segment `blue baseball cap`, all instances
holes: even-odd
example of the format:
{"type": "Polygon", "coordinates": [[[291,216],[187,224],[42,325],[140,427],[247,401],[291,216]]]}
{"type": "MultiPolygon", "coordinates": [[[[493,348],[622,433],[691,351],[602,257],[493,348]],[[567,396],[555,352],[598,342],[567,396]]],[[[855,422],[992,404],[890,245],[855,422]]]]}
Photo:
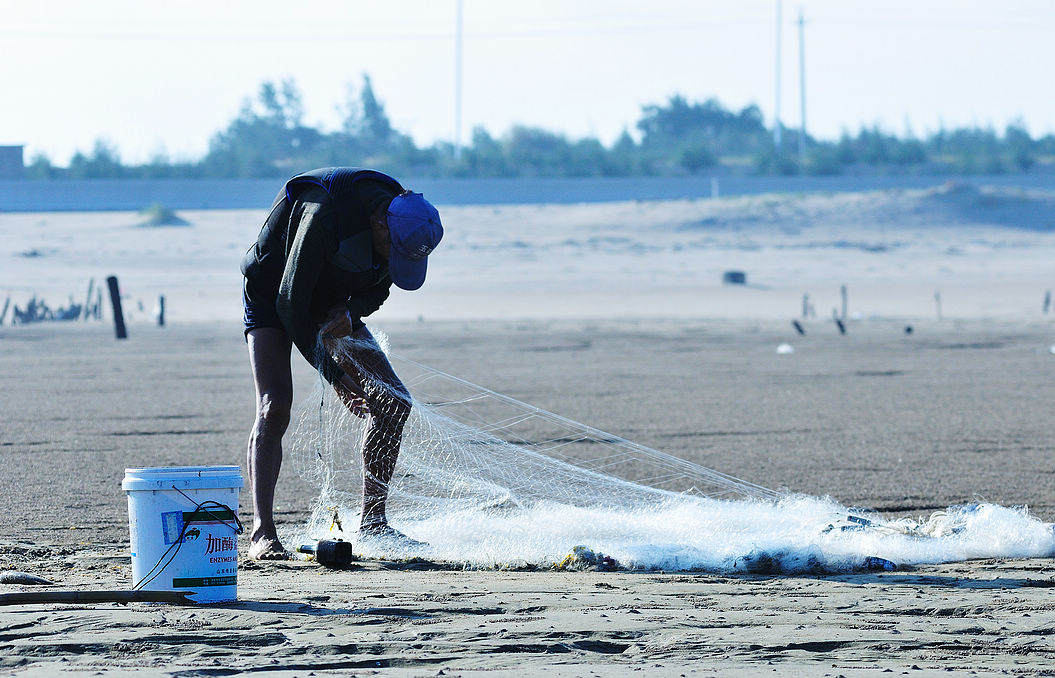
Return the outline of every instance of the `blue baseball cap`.
{"type": "Polygon", "coordinates": [[[393,283],[400,288],[408,291],[417,290],[423,285],[426,275],[427,257],[439,243],[443,235],[443,231],[438,210],[419,193],[408,191],[392,199],[387,212],[387,220],[391,243],[389,262],[389,273],[393,283]]]}

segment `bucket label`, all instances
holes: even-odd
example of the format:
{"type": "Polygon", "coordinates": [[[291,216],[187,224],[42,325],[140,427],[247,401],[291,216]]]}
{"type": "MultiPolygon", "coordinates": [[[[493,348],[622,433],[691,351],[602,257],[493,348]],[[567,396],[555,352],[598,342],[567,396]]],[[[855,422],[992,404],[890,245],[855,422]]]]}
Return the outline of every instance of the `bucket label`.
{"type": "Polygon", "coordinates": [[[206,535],[206,547],[205,554],[209,555],[221,552],[236,552],[237,548],[237,542],[235,536],[215,536],[210,533],[206,535]]]}
{"type": "Polygon", "coordinates": [[[234,520],[234,513],[229,509],[210,508],[192,512],[184,512],[182,516],[183,521],[187,523],[193,522],[217,524],[234,520]]]}
{"type": "Polygon", "coordinates": [[[219,586],[233,586],[237,584],[237,576],[220,576],[218,577],[173,578],[172,583],[172,588],[189,588],[219,586]]]}
{"type": "Polygon", "coordinates": [[[165,544],[170,545],[178,541],[183,531],[184,524],[184,512],[180,511],[161,512],[162,530],[165,544]]]}
{"type": "MultiPolygon", "coordinates": [[[[195,523],[211,525],[222,524],[234,520],[235,514],[229,509],[209,509],[197,511],[171,511],[161,513],[163,539],[166,545],[170,545],[180,540],[180,535],[183,534],[184,526],[190,523],[195,523]]],[[[201,535],[201,530],[195,527],[190,527],[183,536],[183,542],[196,541],[201,535]]]]}

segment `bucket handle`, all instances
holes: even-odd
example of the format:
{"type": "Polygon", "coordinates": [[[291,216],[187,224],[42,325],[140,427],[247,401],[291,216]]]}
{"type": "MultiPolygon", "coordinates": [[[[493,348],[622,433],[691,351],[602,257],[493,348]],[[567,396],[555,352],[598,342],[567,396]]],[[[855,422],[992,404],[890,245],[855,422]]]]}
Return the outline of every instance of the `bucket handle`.
{"type": "MultiPolygon", "coordinates": [[[[197,505],[195,511],[201,511],[211,516],[219,522],[229,527],[239,535],[244,532],[244,527],[238,517],[236,512],[227,505],[210,500],[197,505]],[[206,504],[213,504],[230,512],[235,522],[236,527],[205,508],[206,504]]],[[[174,485],[171,487],[193,503],[194,500],[174,485]]]]}

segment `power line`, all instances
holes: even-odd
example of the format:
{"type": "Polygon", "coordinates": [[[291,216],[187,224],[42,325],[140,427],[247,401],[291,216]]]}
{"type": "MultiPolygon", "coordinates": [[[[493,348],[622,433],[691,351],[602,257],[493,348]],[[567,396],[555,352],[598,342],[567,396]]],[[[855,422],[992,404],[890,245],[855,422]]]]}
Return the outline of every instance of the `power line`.
{"type": "MultiPolygon", "coordinates": [[[[375,42],[453,39],[452,31],[430,29],[383,32],[373,28],[366,30],[337,22],[324,26],[286,20],[279,22],[242,22],[237,25],[211,29],[196,21],[165,21],[165,30],[157,30],[157,23],[119,23],[91,24],[49,20],[8,25],[0,29],[0,36],[19,38],[96,38],[142,40],[165,39],[192,40],[259,40],[297,42],[316,42],[320,40],[375,42]],[[309,34],[295,29],[297,25],[312,26],[309,34]]],[[[524,24],[515,29],[482,27],[464,32],[467,39],[494,39],[572,36],[586,38],[622,34],[641,34],[663,32],[680,32],[723,28],[733,25],[763,25],[771,21],[763,12],[735,16],[691,16],[657,21],[619,20],[607,22],[598,19],[544,23],[524,24]]],[[[837,12],[831,15],[813,13],[812,25],[849,26],[871,28],[981,29],[990,30],[997,28],[1033,31],[1051,31],[1055,21],[1039,21],[1034,17],[1012,18],[1005,13],[994,16],[963,17],[962,12],[950,12],[931,17],[860,13],[851,16],[837,12]]]]}

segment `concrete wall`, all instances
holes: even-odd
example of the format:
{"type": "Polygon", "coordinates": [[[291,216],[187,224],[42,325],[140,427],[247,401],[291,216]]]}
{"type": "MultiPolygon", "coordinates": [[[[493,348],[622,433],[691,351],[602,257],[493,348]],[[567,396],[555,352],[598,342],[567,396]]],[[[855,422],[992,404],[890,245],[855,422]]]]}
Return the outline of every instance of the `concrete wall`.
{"type": "MultiPolygon", "coordinates": [[[[284,183],[283,179],[211,180],[96,179],[92,180],[0,180],[0,212],[127,210],[138,211],[156,202],[171,209],[214,209],[253,208],[266,210],[284,183]]],[[[405,179],[405,185],[423,193],[437,205],[574,203],[637,200],[666,200],[708,198],[713,193],[710,177],[630,177],[567,179],[546,178],[524,179],[405,179]]],[[[1034,174],[973,177],[924,176],[880,177],[724,177],[719,180],[718,191],[722,197],[764,193],[851,192],[899,188],[904,189],[933,187],[951,181],[1026,189],[1055,190],[1055,174],[1034,174]]]]}

